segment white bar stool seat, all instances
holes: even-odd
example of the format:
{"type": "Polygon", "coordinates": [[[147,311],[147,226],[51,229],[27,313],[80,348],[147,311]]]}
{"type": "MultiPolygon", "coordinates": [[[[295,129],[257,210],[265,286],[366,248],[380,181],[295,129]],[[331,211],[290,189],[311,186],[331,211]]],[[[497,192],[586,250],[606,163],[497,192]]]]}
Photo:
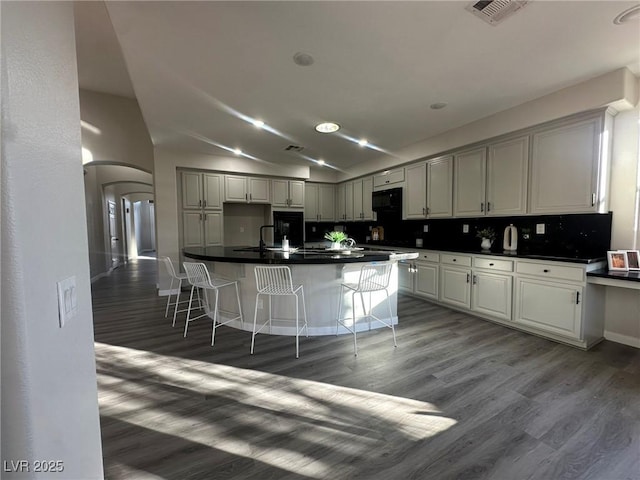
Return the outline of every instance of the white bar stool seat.
{"type": "Polygon", "coordinates": [[[184,332],[186,338],[189,322],[213,314],[213,321],[211,345],[214,346],[216,329],[223,325],[239,319],[242,325],[243,323],[241,305],[237,281],[216,277],[212,279],[204,263],[200,263],[184,262],[183,265],[185,269],[189,283],[192,285],[184,332]],[[238,310],[238,315],[232,318],[228,318],[224,321],[220,321],[219,302],[219,289],[234,285],[236,294],[238,310]],[[191,317],[192,305],[195,290],[203,290],[202,301],[204,308],[204,313],[195,317],[191,317]],[[214,292],[215,299],[212,307],[208,292],[214,292]]]}
{"type": "Polygon", "coordinates": [[[353,334],[354,346],[354,355],[357,355],[357,324],[355,295],[359,294],[361,301],[364,317],[369,319],[369,331],[371,328],[371,319],[375,320],[392,330],[393,336],[394,347],[397,347],[395,331],[388,289],[393,262],[376,262],[365,264],[361,268],[358,283],[342,283],[341,286],[339,307],[336,325],[336,335],[338,335],[339,326],[341,325],[353,334]],[[387,304],[389,316],[389,322],[383,320],[373,314],[375,306],[371,307],[371,294],[380,291],[384,291],[386,295],[387,304]],[[345,289],[352,292],[352,316],[350,325],[346,324],[345,319],[341,319],[342,313],[343,301],[345,289]],[[363,293],[369,293],[369,309],[368,314],[365,305],[363,293]]]}
{"type": "Polygon", "coordinates": [[[256,266],[255,271],[257,294],[254,315],[254,322],[252,334],[251,353],[252,355],[254,350],[255,336],[268,324],[271,333],[272,314],[271,303],[271,296],[294,296],[295,300],[296,326],[295,330],[296,346],[296,358],[299,358],[299,335],[304,329],[308,338],[308,331],[306,311],[306,307],[304,297],[303,285],[294,285],[292,281],[291,271],[288,266],[256,266]],[[257,329],[257,320],[258,302],[261,295],[265,295],[269,296],[268,319],[257,329]],[[304,323],[301,328],[299,325],[299,300],[298,295],[299,293],[302,301],[304,323]]]}

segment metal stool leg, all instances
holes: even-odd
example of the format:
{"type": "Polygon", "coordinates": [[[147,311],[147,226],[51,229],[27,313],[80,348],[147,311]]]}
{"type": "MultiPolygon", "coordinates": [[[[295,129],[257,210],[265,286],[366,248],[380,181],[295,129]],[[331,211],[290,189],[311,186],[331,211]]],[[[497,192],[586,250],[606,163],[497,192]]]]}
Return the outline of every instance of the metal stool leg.
{"type": "Polygon", "coordinates": [[[340,295],[339,308],[336,323],[336,337],[338,334],[339,328],[339,324],[341,319],[344,290],[344,285],[341,285],[340,291],[340,295]]]}
{"type": "Polygon", "coordinates": [[[212,339],[211,346],[214,346],[215,338],[215,334],[217,326],[216,325],[218,314],[218,307],[219,291],[216,287],[215,291],[215,295],[214,314],[213,320],[212,335],[212,339]]]}
{"type": "Polygon", "coordinates": [[[387,302],[389,313],[390,325],[392,330],[394,345],[394,347],[397,347],[395,330],[393,322],[392,314],[388,290],[386,288],[385,291],[387,298],[387,302]]]}
{"type": "Polygon", "coordinates": [[[295,295],[296,313],[296,337],[295,335],[296,343],[296,358],[299,358],[299,313],[298,311],[299,307],[298,302],[298,298],[297,294],[293,294],[295,295]]]}
{"type": "Polygon", "coordinates": [[[305,302],[303,286],[300,286],[300,289],[302,298],[302,302],[304,319],[304,326],[306,334],[306,338],[307,337],[309,336],[308,331],[307,317],[306,310],[306,306],[305,302]]]}
{"type": "Polygon", "coordinates": [[[192,285],[190,296],[188,309],[187,311],[187,315],[185,323],[185,327],[183,337],[186,337],[188,326],[190,320],[190,316],[192,305],[193,296],[194,290],[197,287],[193,286],[192,285]]]}
{"type": "Polygon", "coordinates": [[[354,355],[357,356],[357,344],[356,323],[355,301],[355,296],[356,292],[352,292],[352,317],[353,319],[352,324],[352,328],[354,343],[354,355]]]}
{"type": "Polygon", "coordinates": [[[173,285],[173,281],[174,281],[173,277],[171,277],[168,299],[167,298],[167,303],[165,311],[165,319],[168,315],[169,308],[170,304],[170,301],[172,294],[171,295],[173,285]]]}
{"type": "MultiPolygon", "coordinates": [[[[178,284],[178,293],[176,298],[176,302],[175,306],[174,311],[172,326],[174,327],[175,325],[177,314],[180,296],[182,283],[182,279],[179,279],[178,284]]],[[[173,283],[173,278],[172,281],[173,283]]]]}
{"type": "Polygon", "coordinates": [[[256,333],[257,312],[258,308],[258,301],[260,294],[259,292],[256,296],[255,308],[254,313],[254,318],[252,336],[250,354],[253,354],[254,350],[255,337],[256,333]]]}

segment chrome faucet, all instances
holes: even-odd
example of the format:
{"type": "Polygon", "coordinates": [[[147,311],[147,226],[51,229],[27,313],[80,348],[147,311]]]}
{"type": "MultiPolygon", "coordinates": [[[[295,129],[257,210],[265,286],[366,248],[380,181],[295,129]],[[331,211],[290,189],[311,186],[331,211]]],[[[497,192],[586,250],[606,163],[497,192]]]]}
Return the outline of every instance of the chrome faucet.
{"type": "Polygon", "coordinates": [[[263,229],[268,228],[275,228],[275,226],[273,225],[264,225],[260,227],[260,234],[259,247],[260,253],[263,253],[265,249],[265,243],[263,239],[263,229]]]}

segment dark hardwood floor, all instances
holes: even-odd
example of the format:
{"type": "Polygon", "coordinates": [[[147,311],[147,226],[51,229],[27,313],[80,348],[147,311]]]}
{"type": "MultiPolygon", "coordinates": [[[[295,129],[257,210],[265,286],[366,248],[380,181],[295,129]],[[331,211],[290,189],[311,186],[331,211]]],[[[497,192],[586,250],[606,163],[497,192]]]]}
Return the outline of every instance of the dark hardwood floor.
{"type": "Polygon", "coordinates": [[[255,355],[249,355],[251,334],[226,327],[218,329],[215,349],[210,348],[211,323],[203,320],[192,323],[187,339],[182,338],[183,315],[174,329],[164,316],[165,300],[156,295],[156,261],[139,259],[93,284],[96,353],[105,473],[108,479],[359,479],[640,480],[640,350],[605,341],[587,353],[406,296],[399,298],[398,349],[394,349],[389,330],[368,332],[358,336],[359,356],[355,357],[349,336],[300,338],[300,359],[296,359],[293,337],[257,336],[255,355]]]}

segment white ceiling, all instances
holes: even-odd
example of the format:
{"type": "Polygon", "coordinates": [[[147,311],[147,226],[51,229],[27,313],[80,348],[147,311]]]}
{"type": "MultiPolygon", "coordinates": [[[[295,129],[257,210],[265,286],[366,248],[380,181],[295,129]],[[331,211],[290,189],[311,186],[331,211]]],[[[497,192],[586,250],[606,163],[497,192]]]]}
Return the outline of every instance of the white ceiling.
{"type": "Polygon", "coordinates": [[[380,151],[364,148],[336,134],[324,135],[314,132],[315,123],[330,120],[342,125],[341,133],[355,139],[363,138],[390,153],[442,132],[624,66],[640,75],[640,22],[613,25],[614,16],[638,2],[622,1],[534,1],[498,26],[488,25],[464,10],[468,2],[402,2],[398,1],[346,2],[326,1],[280,2],[115,2],[84,2],[76,3],[79,81],[84,88],[137,98],[155,145],[219,155],[231,155],[220,146],[239,149],[253,157],[270,162],[315,165],[307,159],[283,150],[289,144],[304,146],[303,154],[343,169],[381,156],[380,151]],[[305,67],[295,66],[292,57],[297,51],[313,55],[315,64],[305,67]],[[245,120],[254,118],[264,120],[277,134],[256,128],[245,120]],[[429,104],[447,101],[447,109],[431,110],[429,104]]]}

